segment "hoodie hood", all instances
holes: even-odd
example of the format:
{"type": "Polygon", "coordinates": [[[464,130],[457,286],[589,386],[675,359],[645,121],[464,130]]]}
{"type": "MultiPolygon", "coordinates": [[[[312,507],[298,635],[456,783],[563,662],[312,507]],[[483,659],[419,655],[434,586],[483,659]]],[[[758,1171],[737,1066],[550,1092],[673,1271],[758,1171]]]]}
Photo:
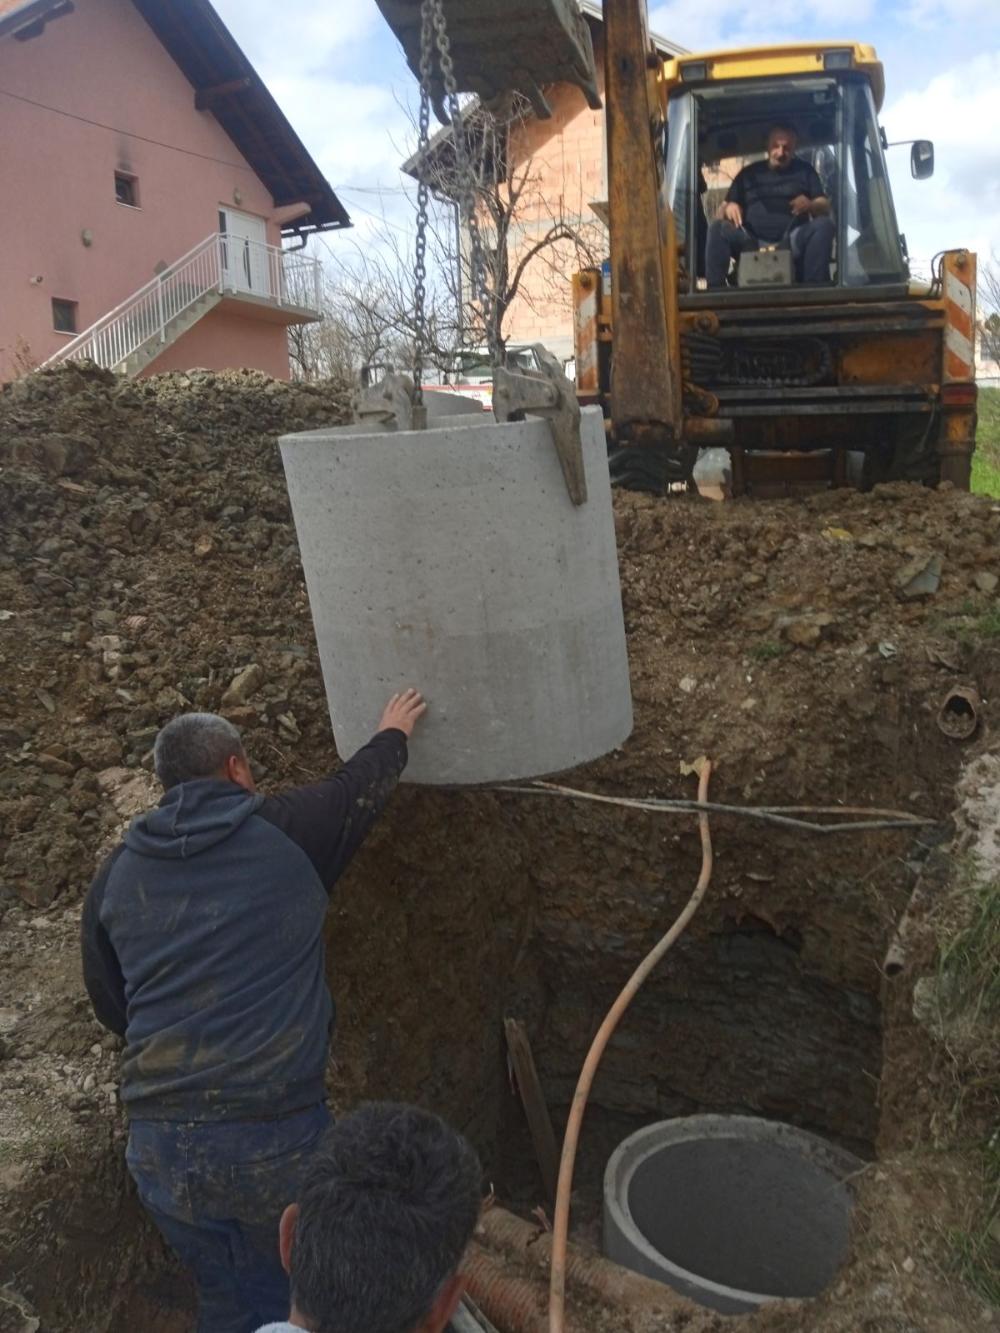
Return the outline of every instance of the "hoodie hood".
{"type": "Polygon", "coordinates": [[[157,807],[137,817],[126,832],[124,842],[129,849],[141,855],[165,859],[187,859],[227,839],[259,808],[264,798],[229,781],[214,779],[200,779],[176,785],[166,792],[157,807]]]}

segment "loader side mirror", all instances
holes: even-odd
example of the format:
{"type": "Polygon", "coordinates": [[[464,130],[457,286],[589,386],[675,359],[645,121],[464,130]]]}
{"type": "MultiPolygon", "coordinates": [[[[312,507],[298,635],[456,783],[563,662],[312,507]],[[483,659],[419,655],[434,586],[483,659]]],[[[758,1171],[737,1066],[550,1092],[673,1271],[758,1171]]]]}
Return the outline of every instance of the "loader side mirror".
{"type": "Polygon", "coordinates": [[[934,171],[934,147],[933,142],[926,140],[916,140],[911,146],[911,174],[915,180],[924,180],[930,178],[934,171]]]}

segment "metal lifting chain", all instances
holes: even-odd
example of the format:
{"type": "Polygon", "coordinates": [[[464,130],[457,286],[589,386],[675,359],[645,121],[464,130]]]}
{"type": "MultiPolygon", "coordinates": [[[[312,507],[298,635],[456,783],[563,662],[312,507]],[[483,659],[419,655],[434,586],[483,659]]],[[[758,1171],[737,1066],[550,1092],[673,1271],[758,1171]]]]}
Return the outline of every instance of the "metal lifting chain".
{"type": "MultiPolygon", "coordinates": [[[[414,310],[413,405],[415,414],[414,427],[419,428],[427,424],[422,387],[424,358],[427,341],[425,302],[426,298],[426,252],[429,199],[429,188],[425,174],[421,173],[418,179],[416,236],[414,276],[414,310]]],[[[434,26],[432,10],[440,0],[423,0],[422,9],[420,72],[420,97],[418,127],[418,159],[424,161],[429,148],[430,94],[434,26]]]]}
{"type": "MultiPolygon", "coordinates": [[[[418,155],[422,160],[429,148],[430,97],[435,49],[446,96],[446,108],[451,128],[456,167],[456,191],[459,208],[470,236],[470,272],[472,293],[481,305],[491,363],[497,365],[498,351],[486,262],[476,206],[476,173],[470,157],[446,26],[443,0],[421,0],[420,105],[418,127],[418,155]]],[[[424,357],[427,344],[426,319],[426,235],[428,223],[429,185],[422,173],[418,183],[418,194],[414,305],[415,347],[414,362],[414,405],[420,412],[423,408],[422,382],[424,357]]]]}
{"type": "Polygon", "coordinates": [[[464,129],[464,121],[458,98],[457,87],[443,10],[443,0],[426,0],[432,9],[436,43],[446,99],[447,114],[451,126],[456,165],[456,182],[459,206],[470,236],[470,276],[473,295],[480,301],[491,360],[496,365],[496,342],[486,264],[476,206],[476,173],[471,161],[464,129]]]}

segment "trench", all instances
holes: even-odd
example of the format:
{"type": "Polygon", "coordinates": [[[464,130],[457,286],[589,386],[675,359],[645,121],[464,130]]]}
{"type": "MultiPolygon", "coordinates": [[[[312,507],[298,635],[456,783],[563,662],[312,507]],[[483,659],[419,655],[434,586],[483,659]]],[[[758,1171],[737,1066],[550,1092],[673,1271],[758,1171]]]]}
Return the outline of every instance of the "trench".
{"type": "MultiPolygon", "coordinates": [[[[457,798],[471,817],[436,833],[431,810],[447,798],[412,791],[395,841],[424,849],[420,863],[385,886],[393,907],[366,915],[363,937],[349,901],[338,909],[330,931],[330,982],[341,997],[340,1073],[348,1090],[371,1096],[409,1096],[448,1115],[475,1139],[500,1201],[523,1210],[544,1202],[542,1183],[505,1052],[502,1020],[516,1017],[528,1031],[546,1100],[560,1132],[589,1041],[627,976],[685,903],[698,871],[697,837],[691,821],[620,812],[584,815],[567,804],[526,807],[515,798],[467,795],[457,798]],[[489,837],[472,836],[490,806],[489,837]],[[364,1012],[370,1021],[361,1029],[344,1012],[364,1012]]],[[[592,1233],[599,1210],[603,1168],[615,1145],[632,1131],[656,1120],[705,1112],[761,1115],[812,1130],[866,1158],[875,1152],[882,1057],[881,962],[894,922],[912,887],[912,872],[889,844],[863,851],[844,838],[805,850],[787,836],[748,835],[731,826],[716,829],[717,878],[699,916],[637,998],[604,1056],[589,1104],[577,1173],[578,1221],[592,1233]],[[892,866],[872,888],[870,856],[881,854],[892,866]]],[[[387,850],[379,844],[361,858],[378,864],[387,850]]],[[[367,868],[361,863],[349,878],[360,887],[367,868]]]]}
{"type": "MultiPolygon", "coordinates": [[[[366,1097],[411,1100],[442,1113],[471,1136],[499,1203],[525,1217],[548,1202],[505,1051],[502,1020],[512,1016],[525,1024],[558,1137],[589,1040],[625,978],[685,902],[697,873],[699,854],[694,821],[476,792],[443,793],[405,788],[341,885],[328,924],[328,968],[339,1014],[331,1081],[335,1104],[345,1108],[366,1097]]],[[[586,1114],[577,1169],[571,1238],[599,1247],[603,1171],[612,1151],[632,1131],[658,1120],[703,1112],[759,1115],[809,1129],[867,1159],[876,1151],[882,1053],[881,958],[913,884],[897,834],[824,841],[822,846],[717,821],[716,874],[702,911],[636,1000],[605,1055],[586,1114]],[[871,866],[884,865],[876,890],[871,866]]],[[[60,1331],[68,1292],[86,1289],[86,1307],[108,1312],[107,1333],[139,1326],[156,1333],[180,1333],[191,1326],[192,1292],[140,1214],[121,1162],[121,1139],[101,1144],[82,1171],[68,1245],[60,1182],[53,1179],[52,1200],[64,1237],[49,1287],[52,1330],[60,1331]],[[106,1218],[103,1234],[85,1236],[84,1217],[106,1218]]]]}

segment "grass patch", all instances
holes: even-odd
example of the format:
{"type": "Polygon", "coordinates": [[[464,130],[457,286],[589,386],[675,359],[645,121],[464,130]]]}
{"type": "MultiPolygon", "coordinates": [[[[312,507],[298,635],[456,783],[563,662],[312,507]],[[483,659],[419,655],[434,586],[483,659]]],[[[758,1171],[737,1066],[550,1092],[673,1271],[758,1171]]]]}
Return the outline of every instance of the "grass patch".
{"type": "MultiPolygon", "coordinates": [[[[939,974],[949,1013],[977,1020],[992,1016],[1000,1019],[1000,881],[988,880],[972,886],[963,896],[966,920],[953,932],[944,933],[940,943],[939,974]]],[[[1000,1094],[1000,1067],[997,1071],[997,1090],[1000,1094]]]]}
{"type": "Polygon", "coordinates": [[[974,493],[1000,498],[1000,389],[981,386],[979,391],[976,451],[973,457],[971,487],[974,493]]]}
{"type": "Polygon", "coordinates": [[[1000,1129],[982,1151],[982,1204],[977,1216],[969,1230],[956,1230],[950,1236],[958,1272],[962,1279],[986,1301],[1000,1309],[1000,1129]]]}
{"type": "Polygon", "coordinates": [[[752,646],[750,650],[750,656],[756,661],[762,663],[779,659],[787,654],[790,646],[786,643],[775,641],[762,641],[752,646]]]}
{"type": "Polygon", "coordinates": [[[951,626],[956,632],[959,644],[966,649],[972,649],[983,642],[1000,638],[1000,608],[994,608],[971,619],[967,616],[959,620],[952,619],[951,626]]]}
{"type": "Polygon", "coordinates": [[[981,880],[972,872],[961,876],[939,931],[939,956],[936,989],[939,1030],[953,1062],[958,1088],[953,1118],[960,1137],[973,1121],[964,1115],[974,1102],[979,1113],[985,1112],[987,1139],[975,1150],[981,1172],[981,1185],[976,1198],[970,1199],[968,1226],[949,1234],[956,1267],[964,1281],[990,1303],[1000,1308],[1000,1052],[996,1036],[1000,1027],[1000,880],[981,880]]]}

